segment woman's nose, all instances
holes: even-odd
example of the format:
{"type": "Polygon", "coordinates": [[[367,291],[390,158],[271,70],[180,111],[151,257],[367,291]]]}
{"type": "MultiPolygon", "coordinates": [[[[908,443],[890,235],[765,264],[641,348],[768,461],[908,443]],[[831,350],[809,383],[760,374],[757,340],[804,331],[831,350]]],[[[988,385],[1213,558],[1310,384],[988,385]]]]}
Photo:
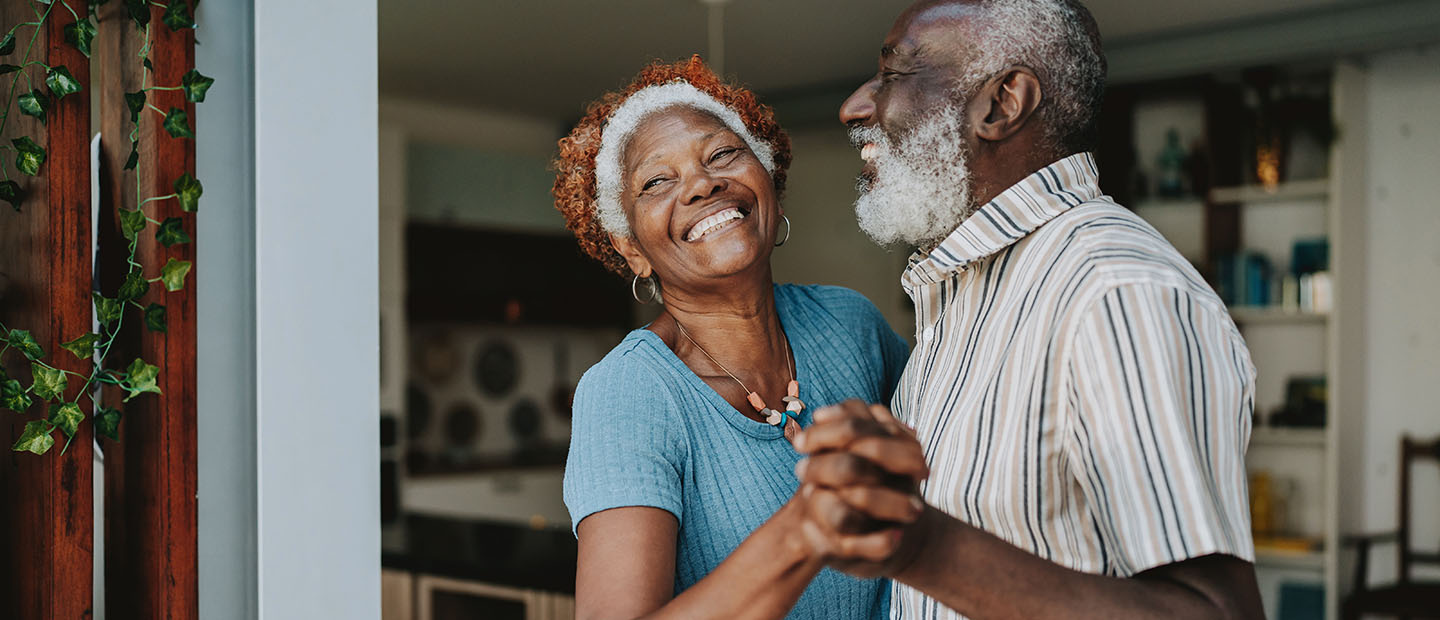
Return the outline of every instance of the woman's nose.
{"type": "Polygon", "coordinates": [[[870,121],[873,115],[875,108],[873,96],[877,82],[873,79],[863,84],[843,102],[839,112],[841,122],[847,126],[862,125],[870,121]]]}
{"type": "Polygon", "coordinates": [[[711,197],[725,187],[723,179],[713,176],[701,168],[690,175],[685,186],[686,191],[684,197],[685,204],[692,204],[698,201],[711,197]]]}

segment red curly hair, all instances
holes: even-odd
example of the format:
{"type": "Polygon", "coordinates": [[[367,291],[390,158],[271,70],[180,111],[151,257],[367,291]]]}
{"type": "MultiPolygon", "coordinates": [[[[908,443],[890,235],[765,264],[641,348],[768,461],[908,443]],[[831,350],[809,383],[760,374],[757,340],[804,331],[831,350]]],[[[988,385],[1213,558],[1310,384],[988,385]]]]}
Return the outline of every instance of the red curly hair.
{"type": "Polygon", "coordinates": [[[565,218],[567,227],[576,237],[580,247],[590,256],[621,276],[629,273],[628,264],[612,245],[608,233],[603,229],[596,209],[597,185],[595,173],[596,157],[601,145],[601,134],[612,113],[629,97],[644,88],[682,79],[735,111],[755,138],[771,145],[774,151],[774,171],[772,176],[777,196],[783,195],[788,169],[792,159],[789,137],[775,120],[773,110],[759,102],[752,91],[722,82],[696,54],[690,60],[667,64],[656,62],[644,68],[630,84],[620,91],[607,93],[587,106],[587,112],[567,136],[558,141],[558,154],[552,165],[558,173],[552,190],[556,207],[565,218]]]}

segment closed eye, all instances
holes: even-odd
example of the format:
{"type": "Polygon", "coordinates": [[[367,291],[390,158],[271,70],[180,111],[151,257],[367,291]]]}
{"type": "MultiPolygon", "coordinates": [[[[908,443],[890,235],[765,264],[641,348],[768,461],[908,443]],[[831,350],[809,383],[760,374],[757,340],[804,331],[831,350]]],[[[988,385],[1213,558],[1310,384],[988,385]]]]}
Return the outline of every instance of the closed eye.
{"type": "Polygon", "coordinates": [[[642,186],[641,191],[644,192],[649,191],[667,180],[665,177],[655,177],[645,182],[642,186]]]}
{"type": "Polygon", "coordinates": [[[727,157],[732,156],[739,152],[740,149],[736,147],[723,147],[715,152],[710,159],[710,163],[715,163],[727,157]]]}
{"type": "Polygon", "coordinates": [[[890,70],[883,70],[881,73],[881,77],[882,83],[888,83],[908,74],[909,73],[890,70]]]}

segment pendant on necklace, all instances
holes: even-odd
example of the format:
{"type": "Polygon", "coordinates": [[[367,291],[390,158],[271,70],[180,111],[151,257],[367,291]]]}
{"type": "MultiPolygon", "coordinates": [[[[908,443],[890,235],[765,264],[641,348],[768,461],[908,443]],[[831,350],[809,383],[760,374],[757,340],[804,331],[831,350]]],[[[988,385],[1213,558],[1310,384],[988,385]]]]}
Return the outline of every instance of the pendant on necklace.
{"type": "Polygon", "coordinates": [[[793,444],[796,436],[800,431],[800,427],[794,416],[787,416],[787,421],[782,432],[788,441],[793,444]]]}
{"type": "Polygon", "coordinates": [[[747,402],[758,412],[763,416],[766,423],[773,426],[781,426],[785,438],[792,443],[800,430],[798,416],[805,406],[804,402],[798,397],[799,389],[797,381],[791,380],[787,386],[787,395],[781,399],[785,404],[784,412],[769,408],[757,392],[750,392],[747,396],[747,402]]]}

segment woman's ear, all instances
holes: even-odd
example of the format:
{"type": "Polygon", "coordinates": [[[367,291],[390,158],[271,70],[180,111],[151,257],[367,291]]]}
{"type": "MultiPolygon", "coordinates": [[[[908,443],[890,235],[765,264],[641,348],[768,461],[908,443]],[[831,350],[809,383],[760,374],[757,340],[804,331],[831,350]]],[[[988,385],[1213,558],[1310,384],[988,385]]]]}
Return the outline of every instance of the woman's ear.
{"type": "Polygon", "coordinates": [[[633,237],[622,236],[611,234],[610,239],[612,245],[627,262],[633,273],[642,278],[648,278],[654,270],[648,259],[640,251],[633,237]]]}
{"type": "Polygon", "coordinates": [[[978,138],[985,141],[998,142],[1009,138],[1019,132],[1031,118],[1042,101],[1042,91],[1038,78],[1030,68],[1016,66],[987,83],[972,101],[972,125],[978,138]]]}

